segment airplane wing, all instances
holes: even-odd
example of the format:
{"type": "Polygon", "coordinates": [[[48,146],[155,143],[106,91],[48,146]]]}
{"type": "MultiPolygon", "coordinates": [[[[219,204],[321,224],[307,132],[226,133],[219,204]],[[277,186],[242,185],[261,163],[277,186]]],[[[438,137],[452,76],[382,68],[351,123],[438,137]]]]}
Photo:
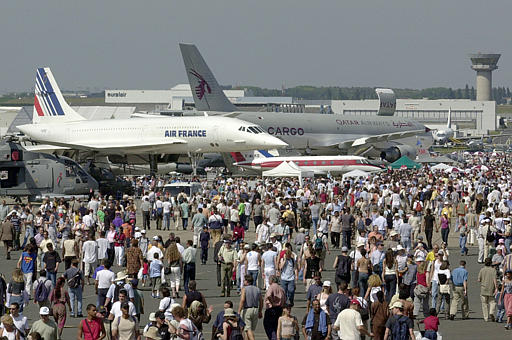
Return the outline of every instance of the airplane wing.
{"type": "Polygon", "coordinates": [[[58,151],[71,150],[71,148],[69,147],[59,146],[44,144],[30,144],[26,143],[28,144],[20,144],[21,147],[25,150],[29,152],[33,152],[50,153],[50,154],[58,151]]]}
{"type": "Polygon", "coordinates": [[[75,149],[94,151],[105,153],[110,152],[123,154],[128,150],[132,152],[152,152],[160,150],[163,146],[167,146],[177,144],[187,144],[186,140],[174,138],[170,138],[163,141],[144,141],[132,143],[108,144],[101,144],[101,141],[94,142],[90,143],[70,144],[66,145],[67,147],[75,149]]]}
{"type": "Polygon", "coordinates": [[[416,136],[420,134],[426,133],[424,129],[418,130],[411,130],[402,132],[390,133],[378,135],[374,135],[366,137],[363,137],[352,140],[347,140],[337,144],[340,149],[359,146],[366,144],[373,144],[395,140],[410,137],[416,136]]]}

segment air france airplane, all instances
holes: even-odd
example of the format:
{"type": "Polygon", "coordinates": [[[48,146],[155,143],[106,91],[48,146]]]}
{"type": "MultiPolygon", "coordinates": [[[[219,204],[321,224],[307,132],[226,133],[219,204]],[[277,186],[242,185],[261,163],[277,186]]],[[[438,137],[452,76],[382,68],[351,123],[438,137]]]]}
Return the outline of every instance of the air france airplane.
{"type": "MultiPolygon", "coordinates": [[[[70,149],[91,151],[101,155],[116,154],[176,154],[243,151],[261,148],[268,149],[286,147],[286,143],[264,131],[257,125],[234,118],[217,116],[172,117],[145,119],[87,120],[81,116],[66,103],[56,82],[49,68],[37,68],[36,78],[33,119],[32,124],[21,125],[16,127],[33,141],[54,146],[58,149],[70,149]]],[[[47,151],[47,146],[41,146],[47,151]]]]}

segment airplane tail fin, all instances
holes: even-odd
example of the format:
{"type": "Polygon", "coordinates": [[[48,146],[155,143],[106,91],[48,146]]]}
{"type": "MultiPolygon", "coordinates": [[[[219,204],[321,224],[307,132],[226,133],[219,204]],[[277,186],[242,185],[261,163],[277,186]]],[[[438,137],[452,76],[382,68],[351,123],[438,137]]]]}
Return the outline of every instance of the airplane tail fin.
{"type": "Polygon", "coordinates": [[[447,128],[451,129],[451,108],[450,106],[448,113],[448,115],[447,128]]]}
{"type": "Polygon", "coordinates": [[[252,161],[253,159],[279,157],[279,151],[276,149],[272,149],[270,150],[257,150],[242,152],[231,152],[230,154],[234,161],[234,162],[239,163],[247,162],[248,161],[252,161]]]}
{"type": "Polygon", "coordinates": [[[208,111],[231,112],[237,111],[237,108],[229,100],[224,93],[196,46],[192,44],[180,44],[180,48],[186,71],[192,91],[195,106],[198,111],[208,111]]]}
{"type": "Polygon", "coordinates": [[[53,123],[86,120],[67,104],[49,67],[44,68],[38,68],[36,72],[35,91],[34,103],[33,122],[34,124],[41,123],[53,123]]]}

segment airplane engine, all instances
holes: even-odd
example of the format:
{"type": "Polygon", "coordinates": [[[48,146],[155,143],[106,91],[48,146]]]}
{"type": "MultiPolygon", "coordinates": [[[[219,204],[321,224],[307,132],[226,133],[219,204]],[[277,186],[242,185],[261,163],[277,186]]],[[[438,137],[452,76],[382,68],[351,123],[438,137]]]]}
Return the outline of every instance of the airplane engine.
{"type": "Polygon", "coordinates": [[[405,145],[395,145],[383,150],[380,154],[380,158],[389,162],[394,162],[403,156],[406,156],[412,159],[416,158],[416,150],[414,147],[405,145]]]}

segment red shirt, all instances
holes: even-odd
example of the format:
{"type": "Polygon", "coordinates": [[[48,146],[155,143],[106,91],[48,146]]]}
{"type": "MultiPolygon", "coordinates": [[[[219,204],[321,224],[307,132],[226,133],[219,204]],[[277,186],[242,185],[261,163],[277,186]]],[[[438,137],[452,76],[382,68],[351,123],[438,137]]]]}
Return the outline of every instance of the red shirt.
{"type": "Polygon", "coordinates": [[[117,233],[114,240],[114,246],[124,246],[124,242],[126,238],[126,236],[122,233],[117,233]]]}
{"type": "Polygon", "coordinates": [[[439,322],[439,318],[435,316],[430,316],[424,319],[425,330],[433,330],[437,332],[438,330],[439,322]]]}
{"type": "Polygon", "coordinates": [[[424,274],[417,273],[417,283],[418,285],[422,285],[428,288],[426,280],[426,276],[427,272],[423,273],[424,274]]]}
{"type": "Polygon", "coordinates": [[[98,318],[94,318],[89,323],[88,319],[84,319],[82,322],[82,331],[84,338],[84,340],[95,340],[99,338],[99,336],[101,329],[101,322],[98,318]]]}

